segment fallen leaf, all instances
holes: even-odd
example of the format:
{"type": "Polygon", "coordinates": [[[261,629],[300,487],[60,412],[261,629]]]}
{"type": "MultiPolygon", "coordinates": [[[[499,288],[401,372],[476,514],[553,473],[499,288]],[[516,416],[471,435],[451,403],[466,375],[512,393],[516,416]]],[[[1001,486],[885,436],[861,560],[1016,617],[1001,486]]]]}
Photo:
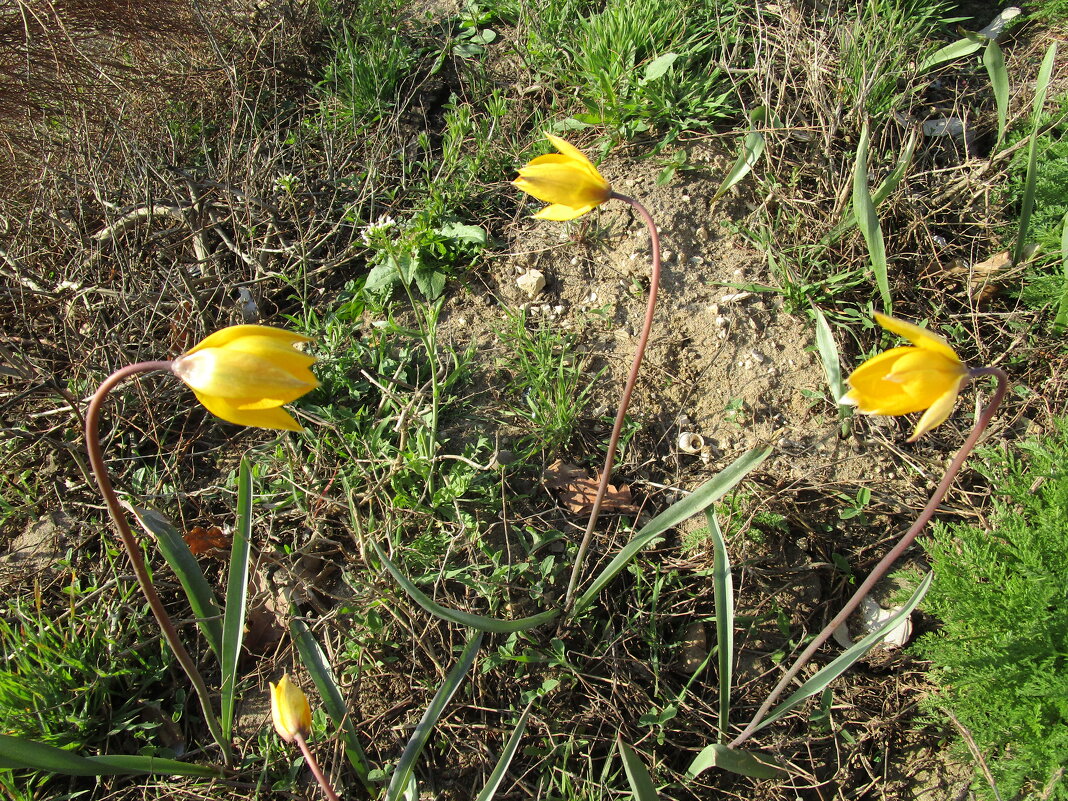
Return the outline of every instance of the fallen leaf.
{"type": "Polygon", "coordinates": [[[229,548],[231,544],[230,537],[217,526],[206,528],[196,526],[184,534],[183,537],[193,555],[201,555],[220,556],[219,552],[229,548]]]}
{"type": "MultiPolygon", "coordinates": [[[[599,481],[589,477],[585,470],[558,460],[547,468],[542,478],[546,486],[557,491],[560,503],[569,511],[576,515],[588,515],[592,510],[599,486],[599,481]]],[[[629,487],[609,484],[600,511],[636,515],[639,511],[633,500],[629,487]]]]}

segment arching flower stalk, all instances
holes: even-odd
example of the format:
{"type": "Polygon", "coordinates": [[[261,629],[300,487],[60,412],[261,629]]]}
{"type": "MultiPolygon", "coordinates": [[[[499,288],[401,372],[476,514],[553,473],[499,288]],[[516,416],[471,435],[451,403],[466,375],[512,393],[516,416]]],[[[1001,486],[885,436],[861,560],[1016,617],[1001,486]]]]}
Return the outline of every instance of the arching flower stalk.
{"type": "Polygon", "coordinates": [[[588,522],[577,552],[564,601],[565,612],[571,609],[586,556],[608,487],[622,429],[651,331],[661,271],[661,254],[658,230],[648,210],[639,201],[615,191],[583,153],[559,137],[546,133],[547,137],[560,153],[536,157],[519,170],[519,176],[512,182],[516,187],[549,205],[535,214],[535,218],[562,221],[574,219],[613,199],[628,203],[645,222],[651,239],[652,261],[648,301],[644,320],[609,440],[607,454],[588,522]]]}
{"type": "Polygon", "coordinates": [[[862,412],[870,414],[901,415],[924,411],[910,439],[910,443],[945,421],[952,411],[959,394],[970,379],[992,376],[997,382],[992,398],[979,415],[968,437],[952,461],[918,518],[895,545],[871,571],[840,611],[820,632],[798,657],[759,708],[745,729],[730,742],[731,749],[741,745],[756,731],[776,700],[814,654],[853,613],[863,600],[922,531],[937,510],[962,466],[991,421],[1007,390],[1008,377],[999,367],[968,368],[943,338],[914,324],[876,313],[874,318],[881,326],[910,340],[913,345],[894,348],[866,360],[848,378],[851,389],[840,402],[856,404],[862,412]]]}
{"type": "Polygon", "coordinates": [[[301,430],[301,426],[281,406],[312,390],[318,383],[308,368],[316,358],[296,349],[295,345],[309,341],[304,337],[281,329],[264,326],[244,325],[227,328],[213,334],[175,360],[142,362],[122,368],[111,375],[100,385],[90,401],[85,420],[85,436],[91,467],[137,581],[161,629],[162,634],[193,686],[209,729],[222,750],[225,765],[232,762],[230,744],[224,740],[218,718],[211,707],[207,686],[194,661],[184,646],[154,586],[135,537],[110,480],[100,443],[99,424],[103,404],[111,390],[134,374],[161,371],[172,372],[189,386],[203,405],[219,417],[237,424],[284,430],[301,430]]]}

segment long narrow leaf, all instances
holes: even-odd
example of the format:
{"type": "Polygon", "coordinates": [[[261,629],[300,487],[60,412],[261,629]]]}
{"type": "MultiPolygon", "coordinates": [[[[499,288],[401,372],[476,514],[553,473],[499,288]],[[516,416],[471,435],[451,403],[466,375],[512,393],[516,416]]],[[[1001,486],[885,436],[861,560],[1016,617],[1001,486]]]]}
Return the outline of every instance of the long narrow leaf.
{"type": "Polygon", "coordinates": [[[517,750],[522,737],[525,732],[528,718],[534,703],[534,699],[532,699],[522,713],[512,734],[505,745],[494,769],[476,800],[477,801],[492,801],[506,773],[517,750]]]}
{"type": "Polygon", "coordinates": [[[935,52],[920,64],[918,71],[922,73],[940,65],[974,53],[988,41],[987,37],[977,33],[966,33],[965,37],[947,45],[935,52]]]}
{"type": "Polygon", "coordinates": [[[7,735],[0,735],[0,769],[25,769],[72,776],[90,776],[144,774],[158,774],[212,777],[220,776],[222,771],[210,766],[191,764],[168,759],[135,755],[119,755],[84,757],[70,751],[46,744],[7,735]]]}
{"type": "Polygon", "coordinates": [[[742,149],[736,161],[715,194],[713,200],[717,199],[742,180],[752,169],[763,153],[765,146],[765,138],[763,132],[757,126],[763,124],[767,116],[766,107],[759,107],[753,111],[750,117],[752,129],[743,140],[742,149]]]}
{"type": "Polygon", "coordinates": [[[869,133],[867,123],[864,123],[857,150],[853,182],[853,207],[858,225],[864,237],[885,313],[890,315],[891,303],[888,279],[885,246],[881,229],[875,206],[869,191],[867,174],[869,133]]]}
{"type": "Polygon", "coordinates": [[[877,207],[896,189],[911,163],[916,148],[919,141],[918,129],[914,128],[911,133],[899,158],[890,174],[880,184],[872,194],[873,204],[877,207]]]}
{"type": "Polygon", "coordinates": [[[578,614],[592,603],[601,591],[626,565],[634,556],[665,531],[698,514],[720,498],[736,485],[750,472],[762,463],[773,451],[769,448],[751,450],[744,454],[699,488],[652,519],[622,548],[575,603],[574,612],[578,614]]]}
{"type": "Polygon", "coordinates": [[[1036,82],[1031,131],[1028,152],[1028,164],[1024,184],[1016,242],[1013,254],[1013,265],[1021,264],[1029,233],[1030,221],[1033,208],[1037,173],[1037,158],[1039,134],[1042,113],[1057,51],[1057,43],[1053,42],[1049,47],[1040,68],[1036,82]]]}
{"type": "Polygon", "coordinates": [[[792,694],[769,714],[753,731],[757,731],[782,717],[808,698],[820,692],[855,663],[891,632],[901,620],[911,614],[927,592],[933,579],[933,573],[928,573],[905,605],[885,621],[881,627],[853,645],[805,682],[792,694]]]}
{"type": "Polygon", "coordinates": [[[824,370],[825,378],[834,401],[836,405],[846,392],[841,373],[839,353],[830,327],[820,309],[813,305],[813,310],[816,320],[816,328],[815,339],[817,348],[824,370]]]}
{"type": "Polygon", "coordinates": [[[623,741],[621,734],[618,734],[617,739],[624,767],[632,792],[633,798],[637,801],[658,801],[659,797],[646,767],[627,743],[623,741]]]}
{"type": "Polygon", "coordinates": [[[370,771],[366,756],[359,741],[359,737],[339,687],[324,653],[303,621],[295,617],[290,622],[289,630],[302,661],[317,688],[325,710],[337,729],[348,759],[364,786],[374,795],[373,787],[367,779],[370,771]]]}
{"type": "Polygon", "coordinates": [[[721,744],[711,744],[701,751],[687,770],[687,774],[691,779],[711,767],[717,767],[741,775],[757,778],[774,778],[787,775],[787,771],[772,757],[754,752],[731,749],[721,744]]]}
{"type": "Polygon", "coordinates": [[[1063,277],[1063,289],[1054,323],[1054,332],[1063,332],[1068,323],[1068,211],[1062,220],[1061,252],[1063,277]]]}
{"type": "Polygon", "coordinates": [[[179,579],[198,624],[209,646],[218,658],[222,652],[222,611],[217,604],[214,594],[199,565],[181,534],[164,516],[152,509],[130,506],[131,510],[139,524],[154,537],[164,558],[179,579]]]}
{"type": "Polygon", "coordinates": [[[247,605],[247,594],[252,516],[252,499],[253,489],[251,471],[247,457],[242,457],[238,477],[236,522],[232,541],[223,624],[222,652],[220,659],[222,677],[221,690],[221,722],[224,740],[229,741],[231,736],[234,712],[238,662],[242,645],[247,605]]]}
{"type": "Polygon", "coordinates": [[[734,631],[734,594],[731,567],[725,541],[714,511],[706,509],[706,518],[713,542],[714,559],[713,568],[713,582],[716,617],[718,668],[719,714],[719,737],[723,739],[727,738],[733,675],[734,631]]]}
{"type": "Polygon", "coordinates": [[[554,620],[559,614],[559,610],[549,610],[530,617],[513,620],[504,620],[476,615],[452,609],[439,605],[420,590],[388,559],[376,542],[371,541],[372,547],[386,569],[406,593],[422,608],[440,618],[480,631],[498,633],[511,633],[525,631],[554,620]]]}
{"type": "MultiPolygon", "coordinates": [[[[919,128],[913,128],[907,141],[891,173],[882,181],[871,195],[872,201],[876,209],[896,190],[912,161],[919,139],[919,128]]],[[[823,240],[823,245],[830,245],[857,224],[857,217],[851,206],[843,216],[842,220],[823,240]]]]}
{"type": "Polygon", "coordinates": [[[983,62],[988,74],[995,99],[998,119],[998,131],[997,140],[993,149],[994,153],[999,150],[1006,131],[1010,88],[1008,75],[1002,50],[995,40],[991,39],[984,50],[983,62]]]}
{"type": "Polygon", "coordinates": [[[415,765],[421,755],[432,730],[440,718],[449,702],[458,689],[473,663],[481,644],[483,633],[479,630],[467,643],[456,666],[449,673],[420,720],[396,767],[385,796],[385,801],[398,801],[403,797],[413,778],[415,765]]]}

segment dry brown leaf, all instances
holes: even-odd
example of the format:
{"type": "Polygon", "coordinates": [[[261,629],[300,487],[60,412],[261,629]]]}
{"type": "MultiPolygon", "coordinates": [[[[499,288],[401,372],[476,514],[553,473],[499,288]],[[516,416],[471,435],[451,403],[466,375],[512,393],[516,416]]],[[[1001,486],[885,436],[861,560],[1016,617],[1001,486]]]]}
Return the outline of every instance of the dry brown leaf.
{"type": "Polygon", "coordinates": [[[217,526],[206,528],[197,526],[186,532],[183,536],[192,554],[197,556],[206,555],[222,558],[220,552],[231,547],[230,537],[217,526]]]}
{"type": "MultiPolygon", "coordinates": [[[[557,460],[547,468],[543,476],[543,480],[546,486],[557,491],[560,503],[569,511],[576,515],[588,515],[592,510],[599,483],[580,468],[557,460]]],[[[604,512],[613,512],[623,514],[636,515],[639,511],[633,500],[629,487],[609,484],[600,509],[604,512]]]]}

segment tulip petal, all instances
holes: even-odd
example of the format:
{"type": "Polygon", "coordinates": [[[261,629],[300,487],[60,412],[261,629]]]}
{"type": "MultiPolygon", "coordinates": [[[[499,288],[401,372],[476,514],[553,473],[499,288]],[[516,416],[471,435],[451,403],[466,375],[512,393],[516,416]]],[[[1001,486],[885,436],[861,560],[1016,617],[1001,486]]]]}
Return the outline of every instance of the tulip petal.
{"type": "Polygon", "coordinates": [[[240,409],[227,399],[194,391],[198,401],[214,415],[228,422],[239,425],[278,430],[304,431],[303,427],[286,411],[279,406],[261,409],[240,409]]]}
{"type": "Polygon", "coordinates": [[[566,221],[574,219],[592,210],[595,206],[574,207],[562,204],[553,204],[543,208],[532,216],[537,219],[551,220],[556,221],[566,221]]]}
{"type": "Polygon", "coordinates": [[[225,348],[213,348],[182,356],[173,362],[172,369],[190,388],[202,395],[228,399],[235,407],[250,409],[277,406],[293,401],[315,388],[318,383],[304,365],[297,371],[291,371],[277,365],[275,361],[238,350],[232,344],[225,348]]]}
{"type": "Polygon", "coordinates": [[[513,184],[525,192],[547,203],[561,203],[574,206],[593,206],[604,202],[610,197],[611,191],[607,182],[569,165],[549,164],[527,165],[521,169],[513,184]]]}
{"type": "Polygon", "coordinates": [[[907,442],[914,442],[921,436],[944,422],[953,411],[956,401],[965,379],[962,377],[955,385],[938,398],[934,402],[921,417],[907,442]]]}
{"type": "Polygon", "coordinates": [[[311,342],[310,338],[276,327],[256,325],[237,325],[224,328],[211,334],[188,351],[187,355],[207,348],[222,347],[242,338],[250,336],[266,337],[291,346],[298,343],[311,342]]]}
{"type": "Polygon", "coordinates": [[[280,342],[277,338],[258,336],[246,336],[227,345],[226,352],[242,352],[261,359],[282,370],[309,386],[309,390],[319,385],[318,381],[308,368],[317,361],[315,356],[295,349],[290,345],[280,342]]]}
{"type": "Polygon", "coordinates": [[[944,338],[933,332],[911,323],[875,312],[874,316],[879,325],[886,329],[907,339],[919,348],[934,351],[960,364],[960,360],[956,353],[944,338]]]}
{"type": "Polygon", "coordinates": [[[550,142],[563,156],[585,164],[594,169],[592,162],[579,150],[562,138],[547,132],[544,134],[550,142]]]}

